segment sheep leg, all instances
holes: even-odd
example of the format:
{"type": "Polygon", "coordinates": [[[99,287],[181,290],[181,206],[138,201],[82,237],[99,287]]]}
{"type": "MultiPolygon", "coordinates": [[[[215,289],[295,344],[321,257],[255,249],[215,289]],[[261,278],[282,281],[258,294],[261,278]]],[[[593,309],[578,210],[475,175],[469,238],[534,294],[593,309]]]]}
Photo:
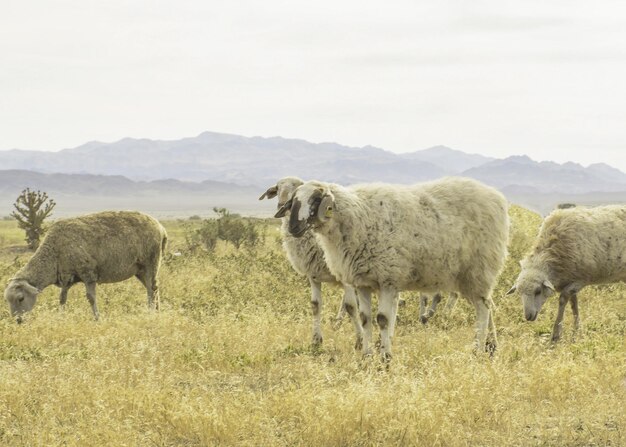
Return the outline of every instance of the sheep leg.
{"type": "Polygon", "coordinates": [[[493,306],[490,306],[489,313],[489,331],[488,340],[486,343],[486,348],[489,353],[493,355],[497,347],[497,333],[494,318],[494,311],[493,306]]]}
{"type": "Polygon", "coordinates": [[[66,304],[69,287],[62,286],[61,289],[59,300],[60,306],[62,310],[66,304]]]}
{"type": "Polygon", "coordinates": [[[562,325],[564,314],[564,312],[570,297],[567,293],[561,293],[559,300],[559,307],[556,319],[554,325],[551,340],[552,342],[556,342],[560,339],[562,330],[562,325]]]}
{"type": "Polygon", "coordinates": [[[578,305],[577,294],[573,293],[570,298],[570,303],[571,307],[574,317],[574,335],[576,335],[578,331],[580,326],[579,315],[579,310],[578,305]]]}
{"type": "Polygon", "coordinates": [[[428,321],[435,313],[438,305],[442,299],[442,294],[438,292],[433,296],[430,307],[427,312],[428,313],[422,314],[421,320],[423,324],[426,324],[428,321]]]}
{"type": "Polygon", "coordinates": [[[475,347],[478,352],[488,349],[486,344],[490,313],[490,309],[485,298],[480,298],[475,298],[473,302],[476,312],[476,332],[475,347]]]}
{"type": "Polygon", "coordinates": [[[392,356],[390,332],[392,332],[393,320],[395,318],[394,307],[397,307],[397,298],[398,294],[395,290],[388,288],[381,288],[380,291],[377,317],[377,321],[380,331],[380,341],[381,339],[380,351],[383,361],[389,361],[392,356]]]}
{"type": "Polygon", "coordinates": [[[372,328],[371,305],[371,291],[366,289],[358,289],[359,299],[359,314],[363,330],[363,334],[362,355],[371,355],[371,349],[370,345],[372,340],[372,328]]]}
{"type": "MultiPolygon", "coordinates": [[[[346,308],[347,299],[346,296],[349,292],[348,293],[348,289],[352,289],[348,286],[344,286],[344,294],[338,311],[336,315],[332,324],[333,329],[338,330],[341,325],[347,311],[346,308]]],[[[353,288],[351,293],[354,293],[353,288]]]]}
{"type": "Polygon", "coordinates": [[[447,313],[451,312],[454,307],[455,306],[458,299],[459,294],[455,292],[451,292],[448,299],[445,309],[447,313]]]}
{"type": "Polygon", "coordinates": [[[355,290],[351,287],[345,286],[344,293],[344,305],[345,311],[349,314],[354,326],[356,335],[355,350],[363,350],[363,329],[359,313],[359,305],[357,296],[355,290]]]}
{"type": "Polygon", "coordinates": [[[390,328],[389,332],[390,334],[390,338],[393,339],[395,333],[395,329],[397,321],[397,316],[399,304],[399,294],[396,294],[393,301],[392,316],[390,323],[390,328]]]}
{"type": "Polygon", "coordinates": [[[156,269],[152,270],[149,269],[145,275],[145,280],[144,284],[146,288],[147,292],[148,307],[151,309],[159,310],[160,304],[160,298],[158,284],[157,273],[156,269]]]}
{"type": "Polygon", "coordinates": [[[313,318],[313,329],[312,342],[313,346],[318,346],[322,344],[323,338],[321,328],[321,316],[322,304],[321,283],[309,278],[311,289],[311,307],[313,318]]]}
{"type": "Polygon", "coordinates": [[[425,293],[420,293],[419,315],[422,324],[426,324],[428,319],[425,316],[426,311],[426,307],[428,300],[428,295],[424,294],[425,293]]]}
{"type": "Polygon", "coordinates": [[[85,283],[86,291],[87,298],[92,308],[95,320],[98,321],[99,319],[99,313],[97,308],[96,299],[96,282],[88,282],[90,283],[85,283]]]}

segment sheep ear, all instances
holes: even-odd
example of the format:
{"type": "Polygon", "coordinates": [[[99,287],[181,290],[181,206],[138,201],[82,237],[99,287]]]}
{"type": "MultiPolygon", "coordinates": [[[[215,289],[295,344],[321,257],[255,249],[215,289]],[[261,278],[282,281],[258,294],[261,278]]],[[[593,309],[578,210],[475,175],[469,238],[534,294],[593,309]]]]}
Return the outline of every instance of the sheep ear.
{"type": "Polygon", "coordinates": [[[330,194],[325,194],[322,198],[317,211],[317,216],[320,221],[327,220],[333,216],[334,206],[334,199],[330,194]]]}
{"type": "Polygon", "coordinates": [[[291,209],[292,203],[292,199],[291,199],[286,202],[283,205],[277,212],[274,217],[277,218],[281,218],[285,216],[287,212],[291,209]]]}
{"type": "Polygon", "coordinates": [[[506,295],[510,295],[516,292],[517,288],[517,285],[513,285],[511,289],[506,293],[506,295]]]}
{"type": "Polygon", "coordinates": [[[549,289],[553,291],[554,292],[556,292],[556,290],[553,284],[548,280],[544,280],[542,285],[549,289]]]}
{"type": "Polygon", "coordinates": [[[278,192],[278,187],[275,185],[266,190],[259,198],[259,200],[263,200],[264,198],[271,199],[277,196],[278,192]]]}
{"type": "Polygon", "coordinates": [[[32,285],[25,281],[21,281],[17,287],[19,289],[29,294],[34,295],[41,293],[41,290],[33,286],[32,285]]]}

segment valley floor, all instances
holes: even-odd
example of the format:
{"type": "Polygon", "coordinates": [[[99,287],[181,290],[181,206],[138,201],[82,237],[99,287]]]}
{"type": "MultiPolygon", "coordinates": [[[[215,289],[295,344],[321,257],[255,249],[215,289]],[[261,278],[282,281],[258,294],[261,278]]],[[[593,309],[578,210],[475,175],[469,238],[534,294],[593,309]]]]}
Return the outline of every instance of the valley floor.
{"type": "MultiPolygon", "coordinates": [[[[419,323],[417,295],[405,294],[407,306],[401,309],[390,370],[385,370],[377,357],[365,359],[355,352],[352,326],[347,319],[337,331],[329,325],[340,301],[340,289],[324,288],[324,345],[319,349],[311,349],[308,283],[292,271],[281,249],[277,226],[269,225],[262,245],[250,249],[221,244],[212,252],[187,250],[182,222],[165,222],[172,239],[161,273],[162,308],[159,313],[147,311],[143,287],[135,280],[99,287],[100,323],[93,322],[82,284],[72,288],[65,311],[58,311],[58,288],[46,289],[26,323],[17,327],[4,305],[0,310],[0,445],[23,446],[46,445],[186,446],[209,445],[290,446],[294,445],[553,446],[626,446],[626,286],[614,285],[587,289],[580,294],[582,329],[575,341],[571,339],[572,318],[567,313],[564,340],[553,348],[548,342],[557,302],[551,299],[536,323],[524,322],[519,298],[503,296],[518,273],[518,260],[527,249],[540,221],[538,216],[514,206],[511,254],[494,294],[500,346],[495,358],[472,354],[474,311],[461,299],[449,314],[442,309],[425,327],[419,323]]],[[[30,255],[19,250],[20,233],[9,223],[0,226],[0,282],[2,286],[30,255]]]]}

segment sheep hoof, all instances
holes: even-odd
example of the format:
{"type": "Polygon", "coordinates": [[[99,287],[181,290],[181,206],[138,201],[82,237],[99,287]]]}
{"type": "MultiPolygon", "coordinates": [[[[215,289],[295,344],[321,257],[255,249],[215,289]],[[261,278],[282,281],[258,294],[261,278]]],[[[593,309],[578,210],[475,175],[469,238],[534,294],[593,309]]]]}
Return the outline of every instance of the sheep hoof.
{"type": "Polygon", "coordinates": [[[485,352],[489,354],[490,357],[493,357],[497,349],[497,345],[493,342],[492,341],[488,341],[485,345],[485,352]]]}
{"type": "Polygon", "coordinates": [[[321,334],[314,334],[312,340],[312,345],[313,347],[317,347],[321,346],[323,342],[323,338],[321,334]]]}
{"type": "Polygon", "coordinates": [[[406,300],[402,299],[399,299],[398,302],[398,307],[405,307],[406,305],[406,300]]]}
{"type": "Polygon", "coordinates": [[[332,321],[331,326],[334,329],[332,330],[337,330],[341,327],[342,323],[343,320],[340,318],[336,318],[332,321]]]}
{"type": "Polygon", "coordinates": [[[383,352],[381,355],[382,362],[388,367],[386,368],[388,368],[392,358],[392,354],[388,352],[383,352]]]}
{"type": "Polygon", "coordinates": [[[362,337],[358,337],[355,343],[355,350],[360,351],[363,349],[363,341],[362,337]]]}
{"type": "Polygon", "coordinates": [[[370,347],[366,349],[362,350],[362,356],[364,359],[371,358],[373,354],[373,353],[370,347]]]}
{"type": "Polygon", "coordinates": [[[430,318],[426,315],[421,315],[420,318],[420,322],[424,325],[426,325],[429,319],[430,318]]]}

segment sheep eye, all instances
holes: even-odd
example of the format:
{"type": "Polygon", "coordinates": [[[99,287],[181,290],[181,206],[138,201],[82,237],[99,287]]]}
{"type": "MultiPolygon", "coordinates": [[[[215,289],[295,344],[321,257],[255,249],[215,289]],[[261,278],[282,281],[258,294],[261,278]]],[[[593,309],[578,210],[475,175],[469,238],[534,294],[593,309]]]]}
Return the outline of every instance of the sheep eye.
{"type": "Polygon", "coordinates": [[[542,291],[541,288],[536,288],[535,291],[535,296],[536,296],[540,295],[542,291]]]}
{"type": "Polygon", "coordinates": [[[20,301],[20,303],[24,301],[24,297],[23,296],[19,298],[18,301],[19,303],[20,301]]]}

